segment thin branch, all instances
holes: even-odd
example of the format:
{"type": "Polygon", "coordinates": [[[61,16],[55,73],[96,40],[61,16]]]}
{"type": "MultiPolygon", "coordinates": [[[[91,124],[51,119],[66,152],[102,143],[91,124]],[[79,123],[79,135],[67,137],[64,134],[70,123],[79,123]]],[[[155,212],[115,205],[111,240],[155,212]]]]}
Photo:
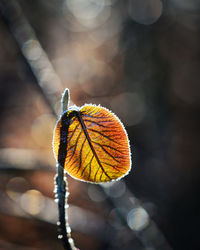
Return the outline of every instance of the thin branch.
{"type": "MultiPolygon", "coordinates": [[[[59,221],[58,226],[59,226],[61,235],[58,236],[63,240],[63,244],[66,249],[75,250],[74,242],[72,238],[71,237],[71,229],[68,222],[68,217],[66,213],[65,205],[66,203],[68,207],[67,198],[69,194],[68,190],[68,186],[67,179],[64,175],[64,170],[62,166],[58,163],[57,166],[57,174],[55,178],[56,184],[56,197],[58,200],[59,217],[59,221]]],[[[69,99],[69,91],[67,88],[63,93],[61,101],[62,111],[63,112],[68,109],[69,99]]]]}
{"type": "Polygon", "coordinates": [[[36,81],[36,85],[39,89],[42,94],[44,99],[47,104],[51,109],[52,113],[57,117],[57,112],[55,108],[56,104],[60,97],[60,94],[63,90],[62,84],[51,63],[46,53],[42,47],[35,33],[33,28],[25,16],[19,3],[15,0],[0,0],[0,11],[4,20],[8,26],[15,40],[19,47],[20,51],[24,57],[26,62],[30,68],[36,81]],[[33,53],[37,50],[36,54],[33,53]]]}

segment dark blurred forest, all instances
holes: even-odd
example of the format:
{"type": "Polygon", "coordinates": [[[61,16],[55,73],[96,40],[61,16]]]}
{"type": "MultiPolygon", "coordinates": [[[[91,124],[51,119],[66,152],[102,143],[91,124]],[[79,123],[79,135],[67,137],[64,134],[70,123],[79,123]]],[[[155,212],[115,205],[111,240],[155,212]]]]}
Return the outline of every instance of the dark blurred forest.
{"type": "Polygon", "coordinates": [[[86,103],[100,104],[110,109],[120,117],[126,128],[130,139],[133,165],[130,174],[120,181],[106,185],[94,185],[81,182],[68,177],[69,191],[69,221],[76,247],[82,250],[198,250],[200,245],[199,235],[200,221],[200,135],[199,131],[200,121],[200,2],[196,0],[59,0],[0,0],[0,227],[0,250],[34,250],[38,249],[49,250],[63,250],[61,242],[58,238],[57,225],[58,216],[57,205],[54,201],[54,177],[56,173],[56,164],[52,151],[52,136],[57,114],[61,113],[60,104],[61,94],[65,88],[69,88],[71,93],[71,103],[80,106],[86,103]]]}

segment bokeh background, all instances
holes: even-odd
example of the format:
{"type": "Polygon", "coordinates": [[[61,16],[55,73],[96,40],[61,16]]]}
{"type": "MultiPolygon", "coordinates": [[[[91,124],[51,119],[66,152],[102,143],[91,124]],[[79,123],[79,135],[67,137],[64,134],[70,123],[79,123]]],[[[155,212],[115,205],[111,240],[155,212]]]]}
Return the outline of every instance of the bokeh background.
{"type": "Polygon", "coordinates": [[[61,0],[54,1],[34,0],[12,0],[6,1],[0,0],[0,249],[34,250],[39,249],[48,250],[63,249],[61,242],[57,238],[57,205],[54,201],[54,179],[56,168],[51,146],[52,134],[56,119],[55,113],[60,114],[60,99],[62,91],[67,87],[71,93],[71,103],[80,106],[86,103],[100,104],[110,109],[118,115],[125,125],[130,139],[133,164],[131,173],[123,180],[110,185],[101,186],[83,183],[68,177],[70,195],[69,200],[69,220],[76,246],[82,250],[133,250],[166,250],[170,249],[185,250],[199,249],[200,207],[199,197],[200,193],[200,149],[199,145],[200,109],[200,2],[196,0],[61,0]]]}

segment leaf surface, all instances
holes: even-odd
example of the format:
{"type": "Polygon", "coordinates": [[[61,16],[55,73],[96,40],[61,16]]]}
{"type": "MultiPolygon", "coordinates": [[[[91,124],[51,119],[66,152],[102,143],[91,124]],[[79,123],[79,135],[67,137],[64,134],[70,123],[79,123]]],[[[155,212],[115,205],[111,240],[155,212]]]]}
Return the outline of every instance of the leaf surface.
{"type": "Polygon", "coordinates": [[[78,110],[70,110],[63,113],[56,125],[54,132],[54,138],[53,143],[54,153],[57,160],[72,177],[84,181],[96,183],[108,182],[114,180],[119,179],[128,173],[131,167],[129,141],[124,127],[116,115],[105,108],[93,105],[84,105],[78,110]]]}

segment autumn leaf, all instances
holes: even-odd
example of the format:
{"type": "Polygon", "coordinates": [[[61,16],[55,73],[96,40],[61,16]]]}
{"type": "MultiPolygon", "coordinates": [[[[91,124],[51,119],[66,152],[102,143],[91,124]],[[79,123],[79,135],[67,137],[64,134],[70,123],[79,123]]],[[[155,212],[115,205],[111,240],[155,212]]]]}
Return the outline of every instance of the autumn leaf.
{"type": "Polygon", "coordinates": [[[64,112],[56,125],[54,132],[53,146],[55,158],[68,173],[68,174],[77,179],[84,181],[96,183],[107,182],[121,178],[129,172],[131,167],[130,152],[129,141],[124,127],[119,118],[107,109],[100,106],[90,105],[85,105],[80,108],[72,108],[64,112]]]}

